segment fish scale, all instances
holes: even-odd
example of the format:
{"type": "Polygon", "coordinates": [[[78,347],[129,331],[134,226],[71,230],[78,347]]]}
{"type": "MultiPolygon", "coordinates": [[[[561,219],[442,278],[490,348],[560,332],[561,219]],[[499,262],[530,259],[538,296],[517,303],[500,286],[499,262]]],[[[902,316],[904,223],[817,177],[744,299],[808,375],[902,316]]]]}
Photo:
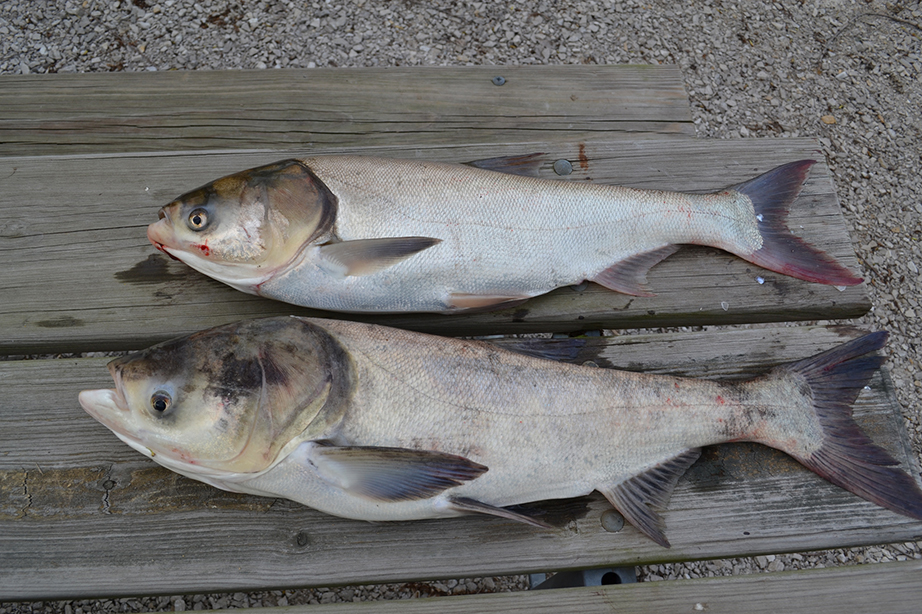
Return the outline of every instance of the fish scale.
{"type": "MultiPolygon", "coordinates": [[[[751,202],[737,195],[716,196],[637,190],[616,186],[544,180],[530,177],[513,176],[453,165],[392,162],[382,169],[378,159],[356,157],[322,157],[304,161],[339,198],[336,234],[345,241],[376,237],[419,235],[440,237],[444,242],[381,273],[381,278],[356,278],[346,293],[369,292],[379,283],[398,296],[388,305],[389,296],[375,296],[376,310],[398,311],[428,289],[432,302],[425,310],[442,309],[451,293],[515,296],[530,287],[529,295],[541,294],[564,285],[580,283],[633,254],[677,243],[704,243],[742,253],[754,252],[762,246],[751,202]],[[400,186],[406,190],[382,199],[379,186],[400,186]],[[373,168],[380,168],[371,181],[364,181],[373,168]],[[549,258],[549,254],[566,254],[567,258],[549,258]]],[[[276,294],[283,285],[308,287],[318,282],[297,270],[261,287],[261,294],[276,294]]],[[[341,302],[337,309],[351,310],[348,304],[341,302]]]]}

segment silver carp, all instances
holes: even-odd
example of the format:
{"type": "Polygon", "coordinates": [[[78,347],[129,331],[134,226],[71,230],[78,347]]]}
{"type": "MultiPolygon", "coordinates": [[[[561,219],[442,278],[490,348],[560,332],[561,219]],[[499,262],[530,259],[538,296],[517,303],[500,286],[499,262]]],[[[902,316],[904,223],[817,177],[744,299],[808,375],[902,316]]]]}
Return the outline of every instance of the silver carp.
{"type": "Polygon", "coordinates": [[[745,382],[722,382],[571,365],[508,351],[484,342],[450,339],[368,324],[290,317],[243,321],[169,341],[109,363],[116,389],[82,391],[80,405],[128,445],[173,471],[229,491],[287,498],[336,516],[375,521],[422,519],[484,513],[546,527],[541,519],[515,506],[529,502],[578,497],[598,490],[638,529],[664,547],[669,544],[661,514],[678,479],[698,457],[701,447],[730,441],[753,441],[782,450],[821,476],[863,498],[901,514],[922,520],[922,490],[888,453],[871,442],[851,418],[851,405],[884,359],[873,353],[884,345],[886,333],[873,333],[745,382]]]}
{"type": "MultiPolygon", "coordinates": [[[[645,190],[581,182],[554,181],[462,165],[355,156],[328,156],[287,160],[224,177],[179,197],[159,211],[159,220],[148,227],[148,237],[155,247],[207,275],[242,291],[303,306],[342,312],[451,312],[508,307],[563,286],[592,281],[624,294],[652,296],[646,280],[649,269],[676,251],[679,244],[699,244],[723,249],[759,266],[808,281],[843,286],[863,281],[826,254],[797,239],[786,226],[787,212],[815,161],[804,160],[783,165],[744,183],[708,194],[645,190]]],[[[492,162],[490,168],[519,170],[524,157],[492,162]]]]}

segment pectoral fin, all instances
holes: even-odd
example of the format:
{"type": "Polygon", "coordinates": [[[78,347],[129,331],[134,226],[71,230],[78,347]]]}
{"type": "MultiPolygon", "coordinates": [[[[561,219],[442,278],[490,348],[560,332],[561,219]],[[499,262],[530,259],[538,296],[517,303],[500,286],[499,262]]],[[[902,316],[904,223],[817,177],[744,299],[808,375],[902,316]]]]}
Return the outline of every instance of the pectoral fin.
{"type": "Polygon", "coordinates": [[[326,270],[344,276],[357,276],[368,275],[390,267],[413,255],[440,243],[441,239],[426,237],[397,237],[393,238],[363,239],[326,244],[319,248],[320,260],[319,265],[326,270]]]}
{"type": "Polygon", "coordinates": [[[474,462],[464,457],[438,452],[386,447],[342,446],[326,445],[320,442],[311,442],[306,460],[315,467],[318,475],[327,482],[347,492],[374,500],[394,502],[429,498],[445,490],[475,478],[488,470],[486,466],[474,462]]]}
{"type": "Polygon", "coordinates": [[[696,448],[687,451],[611,488],[597,488],[621,514],[636,528],[660,545],[667,548],[671,545],[665,536],[665,523],[659,512],[664,510],[678,480],[700,456],[700,449],[696,448]]]}
{"type": "Polygon", "coordinates": [[[674,245],[667,245],[659,248],[637,254],[618,262],[606,269],[590,280],[612,290],[630,295],[647,297],[654,296],[647,283],[647,274],[651,268],[678,250],[680,246],[674,245]]]}

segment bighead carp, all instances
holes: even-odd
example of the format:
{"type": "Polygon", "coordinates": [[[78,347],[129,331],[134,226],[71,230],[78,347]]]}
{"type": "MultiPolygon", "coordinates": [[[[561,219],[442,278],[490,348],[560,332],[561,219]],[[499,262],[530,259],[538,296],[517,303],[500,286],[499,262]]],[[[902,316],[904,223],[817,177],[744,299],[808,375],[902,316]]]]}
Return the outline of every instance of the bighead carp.
{"type": "Polygon", "coordinates": [[[922,490],[887,452],[873,444],[852,419],[850,407],[884,359],[872,353],[883,346],[887,333],[873,333],[745,382],[723,382],[577,366],[507,351],[484,342],[442,338],[369,324],[289,317],[243,321],[169,341],[109,363],[116,389],[83,391],[79,398],[83,407],[127,444],[171,470],[229,491],[287,498],[337,516],[376,521],[434,518],[474,513],[491,514],[544,527],[542,520],[514,506],[528,502],[577,497],[597,490],[638,529],[664,547],[668,545],[660,510],[665,508],[674,485],[706,445],[749,440],[782,450],[821,476],[863,498],[901,514],[922,520],[922,490]]]}

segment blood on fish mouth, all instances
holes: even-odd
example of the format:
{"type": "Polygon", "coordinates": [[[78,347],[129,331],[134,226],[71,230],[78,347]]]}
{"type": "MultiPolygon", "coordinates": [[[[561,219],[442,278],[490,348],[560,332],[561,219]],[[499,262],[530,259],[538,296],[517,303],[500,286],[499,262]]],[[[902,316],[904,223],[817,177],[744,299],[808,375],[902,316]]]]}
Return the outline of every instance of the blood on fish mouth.
{"type": "Polygon", "coordinates": [[[164,244],[153,241],[151,241],[154,247],[159,251],[165,254],[175,261],[182,262],[180,259],[167,250],[164,244]]]}

